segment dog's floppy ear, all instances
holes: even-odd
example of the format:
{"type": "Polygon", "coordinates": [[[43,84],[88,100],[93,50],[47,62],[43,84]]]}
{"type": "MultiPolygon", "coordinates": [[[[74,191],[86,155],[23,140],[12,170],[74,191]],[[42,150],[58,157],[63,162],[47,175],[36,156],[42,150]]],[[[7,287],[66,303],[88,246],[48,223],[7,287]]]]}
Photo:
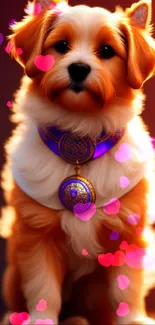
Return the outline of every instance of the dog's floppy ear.
{"type": "Polygon", "coordinates": [[[141,0],[133,5],[125,11],[123,16],[124,18],[121,25],[121,30],[123,31],[123,35],[126,42],[128,61],[127,66],[128,64],[128,74],[127,76],[129,85],[133,88],[137,89],[141,88],[144,82],[151,77],[155,68],[155,42],[151,36],[152,30],[151,20],[152,10],[151,0],[141,0]]]}
{"type": "Polygon", "coordinates": [[[24,68],[26,73],[29,77],[33,77],[37,74],[38,70],[35,66],[34,61],[36,56],[40,55],[42,52],[42,48],[43,44],[47,31],[52,25],[56,17],[53,15],[52,10],[47,11],[51,4],[51,0],[41,0],[37,1],[33,1],[33,6],[38,2],[41,6],[41,12],[37,15],[32,14],[28,15],[20,22],[16,24],[12,28],[13,34],[9,37],[11,44],[12,50],[11,54],[24,68]],[[18,49],[22,49],[22,54],[18,55],[18,49]]]}

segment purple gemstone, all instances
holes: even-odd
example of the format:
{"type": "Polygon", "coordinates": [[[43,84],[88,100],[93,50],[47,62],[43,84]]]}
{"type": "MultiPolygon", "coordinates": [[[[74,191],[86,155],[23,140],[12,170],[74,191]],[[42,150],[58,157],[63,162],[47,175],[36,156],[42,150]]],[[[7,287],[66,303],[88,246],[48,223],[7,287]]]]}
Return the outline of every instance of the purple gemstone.
{"type": "Polygon", "coordinates": [[[110,235],[110,240],[117,240],[119,237],[119,232],[116,230],[112,231],[112,233],[110,235]]]}
{"type": "Polygon", "coordinates": [[[76,198],[77,194],[78,194],[77,191],[78,190],[73,189],[71,191],[70,189],[70,194],[72,198],[76,198]]]}

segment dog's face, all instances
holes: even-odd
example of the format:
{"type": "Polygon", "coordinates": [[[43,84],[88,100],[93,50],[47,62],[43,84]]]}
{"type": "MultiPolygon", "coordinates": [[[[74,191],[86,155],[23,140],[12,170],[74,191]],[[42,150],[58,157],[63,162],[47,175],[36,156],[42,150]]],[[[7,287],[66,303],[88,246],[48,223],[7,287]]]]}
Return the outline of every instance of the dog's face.
{"type": "Polygon", "coordinates": [[[78,6],[70,8],[69,13],[62,16],[55,23],[53,31],[47,37],[44,44],[44,53],[53,55],[55,59],[55,66],[43,76],[41,83],[51,100],[70,110],[85,111],[93,111],[100,110],[116,95],[122,96],[125,90],[129,89],[126,82],[126,63],[125,65],[126,52],[117,27],[111,19],[111,14],[102,9],[92,9],[88,7],[78,6]],[[121,80],[120,85],[116,80],[121,80]]]}
{"type": "Polygon", "coordinates": [[[71,7],[66,4],[60,13],[51,9],[49,10],[50,1],[39,0],[44,7],[41,13],[36,16],[30,16],[23,22],[14,27],[14,33],[10,40],[14,43],[14,54],[19,61],[24,66],[26,74],[32,79],[32,85],[37,89],[52,102],[66,109],[81,112],[98,112],[107,108],[109,104],[120,98],[130,99],[134,98],[135,90],[141,88],[145,80],[149,78],[153,72],[155,64],[155,56],[154,45],[150,29],[150,22],[151,2],[145,1],[141,1],[125,11],[118,9],[113,13],[101,8],[92,8],[85,6],[79,6],[71,7]],[[35,65],[35,58],[40,55],[50,55],[54,57],[54,65],[46,72],[40,71],[35,65]],[[19,57],[16,52],[19,47],[23,50],[23,54],[19,57]]]}

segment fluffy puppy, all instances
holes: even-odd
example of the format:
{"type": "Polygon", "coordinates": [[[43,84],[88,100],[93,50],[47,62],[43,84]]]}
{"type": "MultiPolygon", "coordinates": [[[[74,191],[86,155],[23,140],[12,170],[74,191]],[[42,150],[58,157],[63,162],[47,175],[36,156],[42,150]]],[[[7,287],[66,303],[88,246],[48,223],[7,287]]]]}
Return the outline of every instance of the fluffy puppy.
{"type": "Polygon", "coordinates": [[[61,305],[66,302],[66,317],[70,317],[64,324],[89,324],[93,325],[114,324],[151,324],[152,320],[148,319],[145,312],[144,297],[146,293],[145,286],[150,268],[140,253],[145,250],[146,256],[149,246],[153,250],[146,239],[150,239],[151,229],[149,225],[151,221],[149,204],[151,200],[151,187],[154,183],[153,179],[154,153],[149,135],[140,117],[144,104],[145,97],[142,90],[144,82],[153,76],[155,65],[155,45],[152,37],[151,14],[151,1],[143,0],[136,3],[124,11],[119,7],[112,13],[102,8],[92,8],[82,5],[71,7],[65,3],[59,3],[55,8],[49,0],[41,0],[34,4],[38,11],[27,14],[25,18],[14,26],[9,45],[13,56],[22,65],[25,74],[21,82],[20,90],[16,93],[13,108],[13,120],[18,124],[6,146],[7,166],[3,172],[3,185],[8,206],[6,220],[10,219],[11,210],[14,216],[8,241],[8,266],[4,276],[3,285],[4,296],[10,310],[15,311],[28,310],[33,325],[37,318],[52,319],[54,324],[59,324],[61,305]],[[38,130],[40,126],[56,125],[62,130],[68,130],[81,137],[87,135],[92,139],[98,137],[104,129],[107,134],[114,133],[121,128],[125,129],[124,135],[106,154],[97,159],[89,161],[81,166],[81,174],[91,181],[96,191],[96,210],[93,217],[85,222],[74,216],[72,212],[64,208],[58,197],[58,190],[62,181],[74,173],[74,166],[59,157],[47,147],[40,137],[38,130]],[[38,66],[36,59],[41,55],[42,61],[49,56],[55,61],[48,69],[38,66]],[[41,315],[36,309],[37,302],[44,298],[47,303],[47,308],[41,315]],[[104,207],[112,198],[117,198],[118,207],[110,212],[104,207]],[[123,275],[129,280],[125,290],[121,290],[117,275],[123,275]],[[116,159],[123,145],[126,149],[123,160],[116,159]],[[116,240],[110,240],[113,231],[120,235],[116,240]],[[129,184],[119,186],[123,176],[129,184]],[[136,258],[129,261],[131,253],[137,253],[136,258]],[[87,256],[82,255],[83,248],[89,252],[87,256]]]}

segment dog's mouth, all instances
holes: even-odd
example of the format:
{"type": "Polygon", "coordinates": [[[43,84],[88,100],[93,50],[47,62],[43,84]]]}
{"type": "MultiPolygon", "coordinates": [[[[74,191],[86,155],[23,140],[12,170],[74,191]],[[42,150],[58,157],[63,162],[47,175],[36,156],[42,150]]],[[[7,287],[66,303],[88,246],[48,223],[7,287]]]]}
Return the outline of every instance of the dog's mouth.
{"type": "MultiPolygon", "coordinates": [[[[104,103],[103,96],[99,96],[101,95],[99,94],[91,89],[90,89],[87,87],[82,83],[77,83],[71,82],[70,84],[65,87],[64,87],[60,89],[55,90],[50,96],[52,101],[57,101],[58,97],[60,101],[60,99],[61,95],[66,92],[68,91],[72,91],[74,97],[74,94],[77,95],[78,99],[80,104],[80,96],[83,97],[84,93],[88,95],[96,102],[97,106],[99,105],[101,109],[102,108],[103,108],[104,103]]],[[[72,96],[70,100],[74,100],[72,96]]]]}
{"type": "Polygon", "coordinates": [[[55,90],[51,95],[51,99],[53,100],[63,92],[67,90],[71,90],[76,93],[79,93],[87,89],[85,87],[83,84],[79,83],[77,83],[71,82],[70,84],[60,89],[55,90]]]}
{"type": "Polygon", "coordinates": [[[86,89],[84,85],[81,83],[77,83],[71,82],[71,84],[67,87],[72,90],[76,93],[79,93],[85,90],[86,89]]]}

